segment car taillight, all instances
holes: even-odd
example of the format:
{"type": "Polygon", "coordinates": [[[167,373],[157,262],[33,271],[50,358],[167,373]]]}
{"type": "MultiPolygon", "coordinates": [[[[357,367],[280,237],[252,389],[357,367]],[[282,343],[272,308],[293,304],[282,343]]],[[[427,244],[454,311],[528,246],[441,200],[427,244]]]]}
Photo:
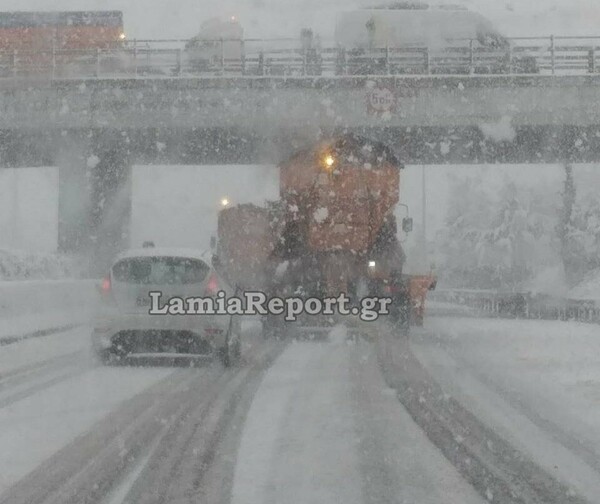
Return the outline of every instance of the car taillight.
{"type": "Polygon", "coordinates": [[[212,273],[209,278],[205,289],[206,295],[216,295],[219,289],[219,284],[217,276],[213,273],[212,273]]]}
{"type": "Polygon", "coordinates": [[[107,295],[111,292],[111,281],[109,275],[102,280],[101,286],[101,290],[102,294],[107,295]]]}

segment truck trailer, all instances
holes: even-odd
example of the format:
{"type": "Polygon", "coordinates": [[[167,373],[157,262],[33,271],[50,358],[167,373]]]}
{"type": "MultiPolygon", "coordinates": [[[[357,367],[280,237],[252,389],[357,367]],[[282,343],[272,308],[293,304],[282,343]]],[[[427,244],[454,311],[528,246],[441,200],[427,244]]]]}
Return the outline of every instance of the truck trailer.
{"type": "MultiPolygon", "coordinates": [[[[280,199],[263,207],[247,204],[223,209],[219,214],[217,255],[219,263],[228,280],[243,290],[261,290],[271,297],[334,297],[344,292],[354,303],[367,296],[391,298],[390,321],[407,331],[411,316],[411,278],[402,273],[406,257],[399,239],[395,211],[399,201],[400,175],[403,166],[392,150],[382,143],[355,135],[348,134],[319,142],[296,153],[280,165],[280,199]]],[[[300,323],[312,326],[338,322],[329,318],[308,317],[300,323]]],[[[274,330],[283,328],[281,317],[267,317],[267,327],[274,330]]],[[[411,220],[405,217],[402,227],[406,231],[413,227],[411,220]]]]}

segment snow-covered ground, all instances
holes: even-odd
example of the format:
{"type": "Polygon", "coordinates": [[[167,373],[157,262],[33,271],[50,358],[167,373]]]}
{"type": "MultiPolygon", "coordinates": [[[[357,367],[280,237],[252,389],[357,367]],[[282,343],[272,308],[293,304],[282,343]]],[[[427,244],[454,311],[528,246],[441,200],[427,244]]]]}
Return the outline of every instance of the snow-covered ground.
{"type": "MultiPolygon", "coordinates": [[[[99,367],[92,358],[89,326],[84,325],[73,329],[0,347],[0,502],[4,496],[3,492],[44,462],[78,438],[94,430],[99,423],[106,422],[107,416],[138,395],[167,378],[176,376],[177,367],[99,367]]],[[[262,341],[260,321],[250,318],[242,322],[245,352],[257,341],[262,341]]],[[[160,400],[158,396],[154,400],[150,397],[150,403],[160,400]]],[[[96,454],[90,454],[89,463],[96,454]]]]}
{"type": "Polygon", "coordinates": [[[588,278],[583,281],[578,285],[569,291],[568,296],[572,299],[594,300],[600,302],[600,270],[596,270],[588,274],[588,278]]]}
{"type": "Polygon", "coordinates": [[[90,359],[90,328],[82,327],[54,335],[33,339],[2,347],[0,351],[0,448],[0,493],[80,434],[88,430],[116,406],[171,373],[171,369],[131,369],[95,368],[90,359]],[[34,370],[44,365],[50,367],[53,362],[57,363],[56,369],[50,369],[43,377],[28,376],[28,389],[21,383],[8,387],[7,382],[17,373],[33,375],[34,370]]]}
{"type": "Polygon", "coordinates": [[[365,343],[347,344],[341,337],[332,337],[328,343],[293,343],[269,370],[253,402],[245,424],[238,456],[233,487],[232,503],[257,504],[267,502],[361,503],[365,502],[476,503],[483,501],[429,441],[399,403],[394,390],[388,388],[377,368],[377,359],[372,346],[365,343]]]}
{"type": "Polygon", "coordinates": [[[441,301],[433,301],[428,299],[426,302],[426,307],[427,313],[434,311],[438,315],[472,317],[477,317],[478,313],[475,309],[469,307],[441,301]]]}
{"type": "MultiPolygon", "coordinates": [[[[346,341],[346,332],[338,327],[324,342],[291,342],[265,374],[245,417],[238,451],[224,453],[232,465],[231,486],[233,503],[284,502],[357,502],[482,503],[482,499],[413,421],[381,374],[375,343],[360,340],[346,341]]],[[[595,326],[573,323],[479,319],[472,312],[461,318],[462,308],[454,312],[449,304],[436,303],[429,310],[455,315],[447,318],[434,315],[427,318],[425,328],[414,330],[409,343],[414,353],[441,386],[496,433],[592,503],[600,492],[600,343],[595,326]]],[[[2,492],[70,444],[100,426],[105,433],[108,418],[132,399],[177,372],[170,368],[93,367],[89,355],[89,326],[50,336],[31,339],[0,348],[0,501],[2,492]]],[[[244,323],[247,345],[271,344],[261,338],[259,321],[249,320],[244,323]]],[[[90,463],[96,454],[89,453],[90,463]]]]}
{"type": "MultiPolygon", "coordinates": [[[[22,341],[17,344],[2,346],[0,352],[0,378],[10,374],[20,369],[32,367],[54,359],[74,353],[79,353],[83,356],[89,348],[91,329],[79,327],[51,335],[22,341]]],[[[86,362],[88,356],[84,355],[86,362]]]]}
{"type": "Polygon", "coordinates": [[[81,434],[89,430],[119,404],[167,376],[173,370],[163,369],[144,369],[140,368],[118,369],[97,368],[62,382],[47,390],[30,396],[11,406],[0,410],[0,445],[3,449],[0,453],[0,492],[5,490],[54,453],[81,434]]]}
{"type": "Polygon", "coordinates": [[[415,331],[411,343],[414,352],[444,389],[503,437],[513,443],[546,469],[595,502],[600,492],[600,342],[598,326],[563,322],[431,317],[427,319],[425,329],[415,331]]]}
{"type": "MultiPolygon", "coordinates": [[[[0,249],[0,281],[24,281],[33,279],[42,280],[73,278],[84,278],[87,273],[87,265],[83,258],[55,253],[44,253],[10,249],[0,249]]],[[[57,237],[52,235],[52,248],[56,248],[57,237]]],[[[28,250],[34,250],[34,245],[28,250]]]]}
{"type": "Polygon", "coordinates": [[[26,281],[0,282],[0,339],[24,336],[40,331],[85,323],[89,321],[98,300],[95,281],[61,280],[63,281],[26,281]]]}

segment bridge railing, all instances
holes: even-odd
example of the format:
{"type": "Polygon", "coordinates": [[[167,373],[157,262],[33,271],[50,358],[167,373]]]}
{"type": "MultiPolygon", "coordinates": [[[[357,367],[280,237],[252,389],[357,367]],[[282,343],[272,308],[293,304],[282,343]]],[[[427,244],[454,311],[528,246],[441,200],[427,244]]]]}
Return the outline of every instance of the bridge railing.
{"type": "Polygon", "coordinates": [[[600,54],[600,37],[551,37],[542,38],[512,38],[503,47],[483,45],[476,40],[467,39],[451,41],[443,48],[421,47],[403,47],[348,49],[327,45],[303,46],[300,40],[292,39],[264,40],[253,39],[239,40],[228,39],[208,40],[135,40],[114,47],[89,49],[53,48],[26,50],[0,51],[0,77],[17,79],[34,77],[51,78],[170,77],[205,76],[308,76],[486,74],[592,74],[597,72],[600,54]]]}

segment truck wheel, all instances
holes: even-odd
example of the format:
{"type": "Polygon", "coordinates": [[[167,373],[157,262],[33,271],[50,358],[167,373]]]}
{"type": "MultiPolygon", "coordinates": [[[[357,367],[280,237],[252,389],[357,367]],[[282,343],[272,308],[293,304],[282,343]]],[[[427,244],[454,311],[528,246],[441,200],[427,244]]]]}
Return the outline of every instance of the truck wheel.
{"type": "Polygon", "coordinates": [[[396,327],[398,331],[399,336],[404,337],[408,337],[410,333],[410,319],[409,312],[404,312],[401,316],[396,323],[396,327]]]}
{"type": "Polygon", "coordinates": [[[393,313],[393,319],[394,328],[398,330],[398,335],[404,337],[408,337],[410,331],[411,319],[411,307],[410,298],[407,296],[400,296],[394,300],[393,313]]]}
{"type": "Polygon", "coordinates": [[[225,368],[230,367],[231,363],[228,347],[226,346],[222,347],[217,350],[217,356],[225,368]]]}
{"type": "Polygon", "coordinates": [[[235,362],[235,357],[232,348],[228,345],[221,348],[217,351],[218,356],[223,366],[227,368],[232,366],[235,362]]]}

